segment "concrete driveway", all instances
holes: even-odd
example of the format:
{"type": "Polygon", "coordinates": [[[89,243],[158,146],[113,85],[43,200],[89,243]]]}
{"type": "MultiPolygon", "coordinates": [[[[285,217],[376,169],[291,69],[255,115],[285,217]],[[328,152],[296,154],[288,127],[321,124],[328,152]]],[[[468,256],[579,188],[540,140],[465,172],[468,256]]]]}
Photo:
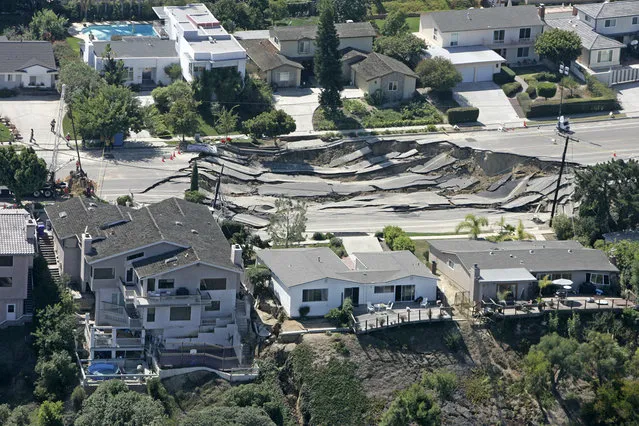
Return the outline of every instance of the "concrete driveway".
{"type": "Polygon", "coordinates": [[[33,129],[36,142],[39,146],[46,147],[52,147],[54,143],[54,136],[50,129],[50,123],[53,118],[57,119],[58,115],[59,97],[55,96],[19,96],[17,97],[0,99],[0,116],[7,117],[15,125],[22,135],[24,144],[29,143],[31,129],[33,129]]]}
{"type": "Polygon", "coordinates": [[[479,82],[475,83],[461,83],[454,89],[453,94],[456,101],[462,106],[473,106],[480,109],[478,121],[485,125],[517,122],[521,120],[512,106],[508,98],[503,92],[499,86],[492,82],[479,82]]]}
{"type": "MultiPolygon", "coordinates": [[[[313,125],[312,120],[313,114],[319,105],[319,98],[320,88],[284,88],[279,90],[274,94],[275,108],[284,111],[293,117],[297,126],[295,134],[307,134],[313,131],[313,125]]],[[[355,88],[346,88],[341,93],[342,98],[359,98],[363,97],[362,90],[355,88]]]]}
{"type": "Polygon", "coordinates": [[[621,104],[621,107],[626,115],[632,117],[639,117],[639,83],[635,82],[631,83],[622,84],[614,86],[619,94],[618,98],[621,104]]]}

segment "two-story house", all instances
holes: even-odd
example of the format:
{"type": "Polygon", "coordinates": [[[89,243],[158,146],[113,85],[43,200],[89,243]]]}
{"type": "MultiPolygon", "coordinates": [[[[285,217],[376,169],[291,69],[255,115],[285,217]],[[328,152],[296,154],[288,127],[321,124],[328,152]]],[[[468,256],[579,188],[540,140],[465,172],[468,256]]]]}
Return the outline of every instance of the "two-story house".
{"type": "Polygon", "coordinates": [[[183,76],[189,83],[199,76],[203,70],[230,67],[236,68],[240,74],[245,75],[246,59],[246,52],[234,37],[225,30],[220,23],[204,4],[198,3],[184,6],[165,6],[152,8],[163,24],[156,31],[157,37],[124,37],[120,40],[96,40],[90,37],[83,48],[83,60],[97,70],[103,69],[104,61],[103,56],[108,44],[115,59],[122,60],[127,71],[126,84],[168,84],[172,81],[163,69],[168,65],[178,63],[181,67],[183,76]]]}
{"type": "Polygon", "coordinates": [[[537,36],[543,32],[544,23],[535,6],[517,6],[515,7],[504,7],[434,12],[421,15],[419,34],[428,44],[428,56],[441,56],[449,59],[461,73],[464,82],[490,81],[494,73],[500,72],[502,62],[514,66],[526,64],[539,59],[534,50],[534,43],[537,36]]]}
{"type": "MultiPolygon", "coordinates": [[[[94,202],[85,198],[77,197],[45,208],[52,226],[55,248],[61,270],[81,285],[83,290],[93,292],[95,299],[95,314],[87,323],[85,332],[89,359],[139,359],[146,356],[155,356],[159,364],[176,366],[203,347],[221,349],[241,363],[241,336],[249,327],[249,307],[237,299],[241,286],[242,257],[239,245],[231,248],[206,206],[173,198],[138,209],[94,202]]],[[[210,366],[216,358],[208,358],[205,362],[210,366]]],[[[203,360],[189,361],[195,365],[203,360]]]]}
{"type": "Polygon", "coordinates": [[[31,317],[33,310],[32,292],[33,284],[32,270],[34,256],[36,252],[36,222],[31,217],[28,212],[22,209],[0,209],[0,326],[17,324],[31,317]]]}

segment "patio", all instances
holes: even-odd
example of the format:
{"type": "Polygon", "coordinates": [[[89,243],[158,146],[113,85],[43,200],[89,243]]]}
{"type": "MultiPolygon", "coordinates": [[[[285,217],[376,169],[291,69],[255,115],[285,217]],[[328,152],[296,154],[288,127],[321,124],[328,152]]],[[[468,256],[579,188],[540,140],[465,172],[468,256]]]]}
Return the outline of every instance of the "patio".
{"type": "Polygon", "coordinates": [[[438,306],[434,303],[424,306],[416,302],[394,302],[391,308],[384,306],[374,312],[369,312],[367,306],[361,306],[355,309],[354,316],[354,328],[356,333],[366,333],[377,330],[411,324],[452,320],[452,308],[442,306],[438,306]]]}
{"type": "Polygon", "coordinates": [[[482,309],[478,316],[521,317],[541,316],[546,312],[555,312],[568,313],[574,311],[618,311],[635,306],[633,302],[622,298],[615,297],[583,296],[570,296],[565,298],[551,297],[543,298],[544,306],[540,307],[536,302],[532,303],[524,301],[520,301],[505,306],[489,302],[482,302],[482,309]]]}

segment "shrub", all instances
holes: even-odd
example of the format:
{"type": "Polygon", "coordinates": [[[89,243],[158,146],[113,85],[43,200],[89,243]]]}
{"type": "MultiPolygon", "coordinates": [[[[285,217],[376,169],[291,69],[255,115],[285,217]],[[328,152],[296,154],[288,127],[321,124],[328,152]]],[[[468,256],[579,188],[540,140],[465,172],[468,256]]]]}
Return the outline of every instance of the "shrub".
{"type": "Polygon", "coordinates": [[[125,195],[117,197],[116,201],[117,205],[122,206],[126,206],[128,202],[129,203],[132,203],[132,197],[129,195],[125,195]]]}
{"type": "Polygon", "coordinates": [[[616,94],[614,90],[608,87],[597,79],[596,77],[590,75],[586,75],[586,79],[587,87],[589,91],[593,97],[600,97],[607,98],[616,99],[616,94]]]}
{"type": "Polygon", "coordinates": [[[384,237],[384,233],[382,231],[379,231],[375,232],[375,237],[379,239],[383,238],[384,237]]]}
{"type": "Polygon", "coordinates": [[[364,94],[364,98],[367,103],[372,106],[378,106],[383,104],[384,100],[383,92],[379,89],[372,93],[373,94],[367,93],[364,94]]]}
{"type": "Polygon", "coordinates": [[[527,113],[530,109],[530,107],[532,103],[532,101],[530,97],[527,93],[523,92],[518,94],[517,95],[516,97],[524,113],[527,113]]]}
{"type": "Polygon", "coordinates": [[[507,75],[511,80],[512,81],[514,81],[517,73],[507,66],[503,65],[502,64],[501,70],[501,72],[507,75]]]}
{"type": "Polygon", "coordinates": [[[330,237],[329,245],[335,247],[343,247],[343,240],[337,237],[332,237],[331,239],[330,237]]]}
{"type": "Polygon", "coordinates": [[[300,306],[298,310],[300,317],[304,318],[308,315],[310,311],[310,307],[308,306],[300,306]]]}
{"type": "Polygon", "coordinates": [[[513,71],[506,67],[502,67],[501,71],[498,73],[493,74],[493,81],[500,86],[504,84],[510,83],[515,81],[515,76],[513,71]],[[511,72],[506,72],[505,69],[507,69],[511,72]]]}
{"type": "Polygon", "coordinates": [[[572,220],[565,214],[561,214],[554,217],[552,221],[552,227],[558,240],[568,240],[574,238],[574,233],[572,220]]]}
{"type": "Polygon", "coordinates": [[[320,232],[314,232],[312,236],[312,239],[316,241],[321,241],[326,239],[326,235],[320,232]]]}
{"type": "Polygon", "coordinates": [[[339,257],[342,258],[347,256],[347,253],[343,246],[332,246],[328,247],[339,257]]]}
{"type": "Polygon", "coordinates": [[[533,99],[537,97],[537,90],[535,85],[531,84],[526,88],[525,93],[528,94],[531,99],[533,99]]]}
{"type": "Polygon", "coordinates": [[[449,124],[456,124],[461,123],[476,122],[478,118],[479,114],[479,109],[475,107],[461,107],[457,108],[452,108],[447,111],[448,118],[449,124]]]}
{"type": "Polygon", "coordinates": [[[506,96],[510,97],[514,97],[516,94],[522,90],[522,86],[521,83],[515,81],[515,82],[508,83],[501,86],[502,89],[506,96]]]}
{"type": "Polygon", "coordinates": [[[392,249],[394,251],[399,251],[406,250],[410,251],[414,253],[415,249],[415,244],[408,236],[404,234],[397,237],[393,240],[392,249]]]}
{"type": "Polygon", "coordinates": [[[549,72],[541,72],[534,75],[534,78],[538,81],[559,82],[561,78],[561,76],[555,73],[549,72]]]}
{"type": "Polygon", "coordinates": [[[482,371],[476,371],[472,373],[471,377],[466,380],[464,384],[464,389],[467,397],[475,404],[481,403],[490,399],[492,395],[492,388],[489,376],[482,371]]]}
{"type": "Polygon", "coordinates": [[[461,333],[457,331],[452,331],[447,333],[444,337],[444,343],[451,351],[456,352],[462,348],[463,344],[463,339],[461,333]]]}
{"type": "MultiPolygon", "coordinates": [[[[568,99],[563,101],[562,112],[566,114],[588,113],[592,112],[611,111],[618,109],[619,106],[616,99],[605,98],[585,99],[574,98],[576,99],[568,99]]],[[[550,101],[537,101],[530,106],[530,110],[526,114],[526,118],[531,118],[552,116],[557,117],[559,110],[559,101],[552,100],[550,101]]]]}
{"type": "Polygon", "coordinates": [[[404,232],[401,227],[395,226],[389,226],[391,225],[384,227],[383,232],[383,236],[386,243],[390,248],[392,248],[394,239],[404,234],[404,232]]]}
{"type": "Polygon", "coordinates": [[[83,403],[87,396],[85,391],[83,387],[81,386],[76,386],[73,391],[71,395],[71,400],[73,407],[74,411],[78,412],[81,408],[83,403]]]}
{"type": "Polygon", "coordinates": [[[409,387],[398,393],[397,397],[391,404],[389,408],[384,414],[379,422],[380,426],[388,426],[414,424],[421,425],[437,425],[441,423],[441,410],[431,394],[418,383],[414,383],[409,387]]]}
{"type": "Polygon", "coordinates": [[[432,373],[424,373],[422,381],[423,385],[436,391],[442,401],[451,399],[458,385],[457,381],[457,377],[455,373],[444,370],[440,370],[432,373]]]}
{"type": "Polygon", "coordinates": [[[206,198],[205,194],[202,193],[198,191],[185,191],[185,200],[190,202],[197,203],[203,203],[203,202],[206,198]]]}
{"type": "Polygon", "coordinates": [[[354,115],[358,116],[362,116],[367,115],[368,111],[365,105],[360,101],[356,99],[347,99],[343,101],[344,109],[348,112],[354,115]]]}
{"type": "Polygon", "coordinates": [[[353,311],[353,306],[352,302],[350,298],[345,298],[343,303],[340,308],[332,308],[324,317],[333,321],[337,327],[343,326],[347,326],[350,322],[353,311]]]}
{"type": "Polygon", "coordinates": [[[15,89],[0,88],[0,98],[4,98],[13,97],[18,95],[18,91],[15,89]]]}
{"type": "Polygon", "coordinates": [[[438,131],[437,127],[435,125],[431,124],[430,123],[427,127],[427,131],[430,132],[434,132],[438,131]]]}
{"type": "Polygon", "coordinates": [[[543,97],[547,99],[555,96],[557,89],[556,85],[554,83],[546,82],[540,82],[537,86],[537,91],[538,95],[543,97]]]}

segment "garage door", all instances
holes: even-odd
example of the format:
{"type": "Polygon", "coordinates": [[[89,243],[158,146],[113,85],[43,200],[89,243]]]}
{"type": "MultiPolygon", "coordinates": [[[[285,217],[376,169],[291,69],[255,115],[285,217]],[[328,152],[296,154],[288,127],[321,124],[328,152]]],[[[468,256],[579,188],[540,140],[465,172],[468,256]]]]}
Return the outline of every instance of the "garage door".
{"type": "Polygon", "coordinates": [[[491,81],[492,79],[493,72],[494,66],[491,65],[487,66],[477,67],[476,70],[475,81],[491,81]]]}
{"type": "Polygon", "coordinates": [[[474,80],[475,68],[473,67],[468,67],[466,68],[462,68],[460,69],[462,76],[462,82],[466,83],[469,82],[473,82],[474,80]]]}

